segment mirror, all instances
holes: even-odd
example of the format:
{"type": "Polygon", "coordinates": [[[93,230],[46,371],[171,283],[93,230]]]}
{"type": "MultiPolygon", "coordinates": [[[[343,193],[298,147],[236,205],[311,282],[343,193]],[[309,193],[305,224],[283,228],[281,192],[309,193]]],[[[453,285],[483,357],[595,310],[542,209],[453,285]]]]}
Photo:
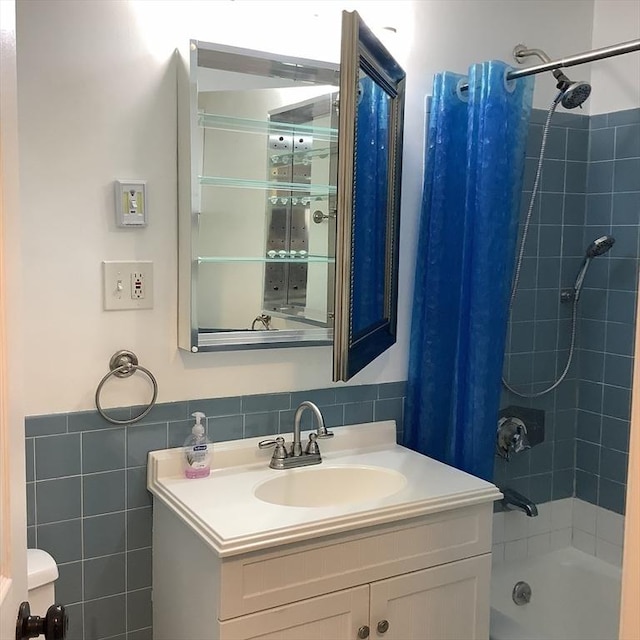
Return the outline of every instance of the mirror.
{"type": "Polygon", "coordinates": [[[332,339],[335,268],[335,219],[337,180],[337,94],[339,78],[338,66],[191,41],[189,66],[181,75],[179,115],[180,243],[180,346],[193,351],[302,344],[330,344],[332,339]]]}
{"type": "Polygon", "coordinates": [[[356,12],[343,12],[340,96],[342,95],[339,122],[341,145],[338,205],[336,301],[334,360],[334,380],[347,380],[396,342],[400,195],[405,73],[363,22],[356,12]]]}
{"type": "MultiPolygon", "coordinates": [[[[374,66],[362,67],[347,90],[339,65],[192,41],[188,57],[180,67],[178,99],[179,253],[179,347],[193,351],[324,345],[334,344],[334,326],[348,326],[348,336],[339,342],[348,348],[334,353],[348,355],[350,346],[371,336],[373,326],[394,324],[399,188],[394,182],[399,154],[398,138],[402,123],[394,104],[403,92],[387,90],[386,76],[374,66]],[[345,162],[344,156],[356,152],[359,162],[345,162]],[[352,125],[344,126],[345,113],[351,113],[352,125]],[[340,307],[345,299],[347,324],[340,307]],[[358,103],[357,115],[348,105],[358,103]],[[345,178],[345,170],[357,172],[345,178]]],[[[367,347],[333,378],[347,380],[376,348],[367,347]]]]}

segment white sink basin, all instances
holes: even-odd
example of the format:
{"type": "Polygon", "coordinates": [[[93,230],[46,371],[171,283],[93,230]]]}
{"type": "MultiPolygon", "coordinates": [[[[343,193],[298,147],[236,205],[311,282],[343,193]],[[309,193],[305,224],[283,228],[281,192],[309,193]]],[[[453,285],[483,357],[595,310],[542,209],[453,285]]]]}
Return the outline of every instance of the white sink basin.
{"type": "Polygon", "coordinates": [[[396,471],[379,467],[357,466],[326,466],[322,464],[312,468],[282,471],[273,471],[280,474],[258,485],[253,494],[262,501],[283,506],[300,507],[323,507],[381,499],[400,491],[406,484],[405,476],[396,471]]]}

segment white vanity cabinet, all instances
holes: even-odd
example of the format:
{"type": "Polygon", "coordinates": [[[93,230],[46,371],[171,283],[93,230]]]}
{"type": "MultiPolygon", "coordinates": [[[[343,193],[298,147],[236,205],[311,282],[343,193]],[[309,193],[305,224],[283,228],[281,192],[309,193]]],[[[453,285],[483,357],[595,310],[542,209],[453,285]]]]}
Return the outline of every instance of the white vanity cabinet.
{"type": "Polygon", "coordinates": [[[486,615],[489,604],[490,554],[403,575],[356,588],[336,592],[234,619],[220,623],[220,640],[348,640],[367,637],[391,640],[463,640],[488,637],[488,619],[486,615]]]}
{"type": "Polygon", "coordinates": [[[153,640],[356,640],[361,637],[382,640],[488,640],[492,501],[502,496],[493,485],[393,444],[394,423],[376,423],[365,428],[358,426],[335,429],[336,437],[323,450],[325,469],[375,467],[403,474],[407,481],[394,495],[357,504],[338,504],[325,507],[288,507],[265,503],[255,498],[256,488],[279,474],[302,474],[306,470],[273,471],[254,441],[221,444],[213,457],[219,466],[207,480],[187,481],[180,477],[179,449],[150,453],[149,487],[154,496],[153,557],[153,640]],[[362,450],[351,448],[364,433],[370,448],[362,450]]]}
{"type": "Polygon", "coordinates": [[[234,619],[220,623],[220,640],[286,640],[323,640],[328,639],[345,640],[357,637],[359,627],[369,618],[369,589],[366,585],[350,589],[336,592],[234,619]]]}
{"type": "Polygon", "coordinates": [[[153,568],[154,640],[250,640],[350,640],[368,636],[362,628],[369,627],[369,637],[399,640],[479,640],[488,638],[490,566],[491,504],[468,507],[415,519],[402,523],[379,526],[305,543],[288,544],[275,549],[220,558],[167,508],[156,502],[154,514],[153,568]],[[378,632],[378,624],[387,621],[388,631],[378,632]]]}

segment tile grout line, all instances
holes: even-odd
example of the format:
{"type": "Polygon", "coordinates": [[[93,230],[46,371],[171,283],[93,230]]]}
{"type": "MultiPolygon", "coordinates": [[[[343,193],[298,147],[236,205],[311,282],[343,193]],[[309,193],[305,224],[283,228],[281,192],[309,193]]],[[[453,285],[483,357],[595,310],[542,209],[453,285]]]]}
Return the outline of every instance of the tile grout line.
{"type": "Polygon", "coordinates": [[[84,436],[85,432],[80,432],[80,467],[81,471],[80,484],[80,512],[81,534],[81,556],[82,560],[81,567],[81,585],[82,601],[81,605],[82,613],[82,636],[83,640],[85,636],[85,559],[84,522],[84,474],[82,473],[84,466],[83,452],[84,436]]]}

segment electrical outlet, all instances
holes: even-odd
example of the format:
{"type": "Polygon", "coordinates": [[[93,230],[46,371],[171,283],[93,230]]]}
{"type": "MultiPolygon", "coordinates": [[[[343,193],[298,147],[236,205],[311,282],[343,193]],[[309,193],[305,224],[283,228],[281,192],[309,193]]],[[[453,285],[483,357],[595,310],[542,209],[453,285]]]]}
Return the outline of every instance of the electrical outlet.
{"type": "Polygon", "coordinates": [[[145,289],[144,274],[141,272],[133,272],[131,275],[131,298],[135,300],[141,300],[145,298],[145,289]]]}
{"type": "Polygon", "coordinates": [[[153,263],[149,261],[123,262],[108,261],[103,261],[103,310],[118,310],[149,309],[153,308],[153,263]]]}

